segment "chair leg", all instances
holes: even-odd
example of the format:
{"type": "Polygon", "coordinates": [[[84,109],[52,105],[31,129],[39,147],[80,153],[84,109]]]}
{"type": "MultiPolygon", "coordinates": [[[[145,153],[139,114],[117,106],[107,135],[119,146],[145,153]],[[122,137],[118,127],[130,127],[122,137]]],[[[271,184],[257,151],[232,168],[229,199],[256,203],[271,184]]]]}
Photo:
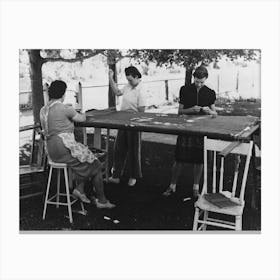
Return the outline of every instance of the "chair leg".
{"type": "Polygon", "coordinates": [[[241,231],[242,229],[242,216],[236,216],[235,219],[235,230],[237,231],[241,231]]]}
{"type": "MultiPolygon", "coordinates": [[[[207,221],[208,217],[208,211],[204,211],[204,215],[203,220],[206,221],[207,221]]],[[[207,228],[207,224],[204,224],[203,226],[203,230],[206,230],[207,228]]]]}
{"type": "Polygon", "coordinates": [[[68,176],[67,167],[65,167],[64,170],[65,184],[67,199],[68,212],[69,216],[70,223],[74,222],[73,221],[72,215],[71,202],[70,198],[69,183],[68,176]]]}
{"type": "Polygon", "coordinates": [[[60,189],[60,176],[61,178],[60,173],[61,175],[60,171],[62,170],[58,169],[57,182],[57,191],[56,204],[56,208],[59,208],[59,203],[60,189]]]}
{"type": "Polygon", "coordinates": [[[197,231],[198,222],[199,214],[199,209],[197,206],[195,209],[194,221],[193,224],[193,231],[197,231]]]}
{"type": "Polygon", "coordinates": [[[52,174],[53,169],[51,166],[50,168],[48,180],[45,199],[44,205],[43,216],[43,220],[45,219],[47,206],[47,201],[48,199],[50,186],[52,174]]]}

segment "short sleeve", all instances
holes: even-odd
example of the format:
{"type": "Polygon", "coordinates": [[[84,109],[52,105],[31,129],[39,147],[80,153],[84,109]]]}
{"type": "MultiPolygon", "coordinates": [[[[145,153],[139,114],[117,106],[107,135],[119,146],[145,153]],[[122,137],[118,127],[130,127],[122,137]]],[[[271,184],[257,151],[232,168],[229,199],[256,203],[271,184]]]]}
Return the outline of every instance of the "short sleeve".
{"type": "Polygon", "coordinates": [[[142,107],[146,106],[147,102],[146,104],[146,100],[145,95],[143,90],[139,90],[138,101],[137,107],[138,105],[138,107],[142,107]]]}
{"type": "Polygon", "coordinates": [[[211,90],[210,103],[210,105],[214,104],[216,100],[216,94],[214,90],[211,90]]]}
{"type": "Polygon", "coordinates": [[[64,109],[66,117],[69,117],[67,118],[72,119],[77,113],[77,112],[72,106],[66,105],[65,104],[64,109]]]}

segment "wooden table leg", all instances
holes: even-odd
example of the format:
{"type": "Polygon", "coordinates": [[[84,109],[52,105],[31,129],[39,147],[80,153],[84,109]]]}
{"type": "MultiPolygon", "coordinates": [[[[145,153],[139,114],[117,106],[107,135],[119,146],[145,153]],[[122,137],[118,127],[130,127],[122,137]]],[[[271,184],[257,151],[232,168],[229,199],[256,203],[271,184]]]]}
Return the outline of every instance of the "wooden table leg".
{"type": "Polygon", "coordinates": [[[101,128],[94,128],[94,148],[101,149],[101,128]]]}

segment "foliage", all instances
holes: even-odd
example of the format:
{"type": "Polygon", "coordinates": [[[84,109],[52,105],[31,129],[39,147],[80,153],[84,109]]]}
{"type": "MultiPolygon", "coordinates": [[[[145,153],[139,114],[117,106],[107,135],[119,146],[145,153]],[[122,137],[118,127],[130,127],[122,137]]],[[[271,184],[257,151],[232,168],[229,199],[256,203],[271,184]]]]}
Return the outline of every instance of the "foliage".
{"type": "Polygon", "coordinates": [[[132,49],[128,51],[130,55],[139,61],[143,61],[148,64],[150,62],[156,62],[158,66],[171,66],[174,64],[185,67],[189,69],[192,69],[198,65],[203,64],[207,65],[211,62],[216,62],[223,56],[227,56],[229,59],[234,60],[242,57],[246,60],[256,59],[258,55],[258,51],[251,49],[197,49],[193,50],[187,49],[143,49],[135,50],[137,49],[132,49]]]}

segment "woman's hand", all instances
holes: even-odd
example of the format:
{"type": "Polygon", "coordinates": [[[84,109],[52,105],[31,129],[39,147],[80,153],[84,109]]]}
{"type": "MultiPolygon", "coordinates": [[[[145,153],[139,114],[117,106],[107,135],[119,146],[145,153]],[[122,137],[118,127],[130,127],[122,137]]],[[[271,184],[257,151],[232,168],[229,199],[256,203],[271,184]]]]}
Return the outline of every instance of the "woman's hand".
{"type": "Polygon", "coordinates": [[[200,106],[195,105],[195,106],[192,107],[193,112],[195,113],[199,113],[202,107],[200,106]]]}
{"type": "Polygon", "coordinates": [[[208,106],[204,106],[203,108],[202,106],[202,112],[206,114],[211,114],[211,111],[209,107],[208,106]]]}
{"type": "Polygon", "coordinates": [[[80,104],[76,103],[75,105],[75,109],[77,112],[81,112],[82,110],[82,108],[80,104]]]}
{"type": "Polygon", "coordinates": [[[213,118],[217,116],[217,112],[213,110],[212,110],[207,106],[203,107],[202,106],[202,110],[205,114],[212,115],[213,118]]]}

